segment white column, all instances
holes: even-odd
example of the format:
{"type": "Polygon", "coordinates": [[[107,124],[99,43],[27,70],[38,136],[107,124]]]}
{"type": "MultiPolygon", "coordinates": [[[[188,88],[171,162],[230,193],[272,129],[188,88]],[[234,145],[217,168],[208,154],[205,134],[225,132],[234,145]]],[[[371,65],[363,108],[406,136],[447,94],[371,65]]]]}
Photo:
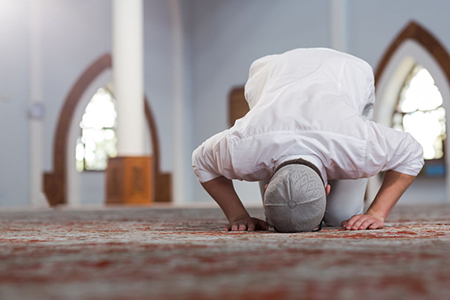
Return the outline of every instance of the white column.
{"type": "Polygon", "coordinates": [[[172,192],[174,204],[181,204],[186,202],[186,191],[185,168],[184,169],[185,161],[184,157],[186,149],[185,119],[184,115],[186,110],[183,99],[184,92],[184,87],[183,80],[184,76],[183,57],[183,29],[181,8],[179,0],[168,0],[171,22],[172,46],[172,68],[173,80],[172,109],[173,107],[172,115],[173,133],[172,137],[173,147],[173,181],[172,192]]]}
{"type": "Polygon", "coordinates": [[[331,29],[331,47],[336,50],[344,52],[348,51],[347,30],[347,0],[330,0],[330,21],[331,29]]]}
{"type": "Polygon", "coordinates": [[[113,0],[113,75],[115,96],[117,101],[116,106],[118,114],[117,124],[118,156],[137,156],[144,155],[145,151],[144,146],[144,128],[145,122],[143,91],[143,0],[113,0]]]}
{"type": "Polygon", "coordinates": [[[29,34],[30,38],[29,53],[29,134],[29,180],[30,184],[29,189],[30,204],[34,206],[49,206],[43,193],[43,129],[44,107],[42,96],[42,59],[41,44],[42,22],[41,10],[42,2],[39,0],[29,0],[29,34]]]}

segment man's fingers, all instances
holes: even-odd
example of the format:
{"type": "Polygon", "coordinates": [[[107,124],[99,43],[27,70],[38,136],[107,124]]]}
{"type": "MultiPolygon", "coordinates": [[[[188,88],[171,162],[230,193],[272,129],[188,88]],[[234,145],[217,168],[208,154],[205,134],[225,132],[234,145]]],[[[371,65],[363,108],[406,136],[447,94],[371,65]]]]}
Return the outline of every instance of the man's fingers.
{"type": "Polygon", "coordinates": [[[342,227],[347,230],[355,230],[376,229],[383,228],[384,224],[385,223],[381,220],[375,217],[368,215],[353,215],[349,220],[345,220],[341,222],[342,227]]]}
{"type": "Polygon", "coordinates": [[[377,221],[373,223],[373,224],[369,226],[369,229],[379,229],[383,228],[384,224],[384,222],[380,221],[377,220],[377,221]]]}
{"type": "Polygon", "coordinates": [[[255,218],[249,218],[251,219],[242,220],[238,220],[230,224],[223,228],[224,231],[247,231],[264,230],[268,230],[270,225],[266,222],[255,218]]]}
{"type": "Polygon", "coordinates": [[[354,225],[361,217],[361,215],[356,215],[354,216],[348,220],[348,221],[345,228],[348,229],[352,229],[354,225]]]}
{"type": "Polygon", "coordinates": [[[351,229],[351,228],[353,225],[357,220],[358,219],[357,216],[354,216],[352,217],[348,220],[346,225],[346,229],[351,229]]]}
{"type": "Polygon", "coordinates": [[[366,229],[375,222],[375,220],[368,218],[370,219],[367,219],[363,222],[362,223],[359,227],[359,230],[364,230],[366,229]]]}
{"type": "Polygon", "coordinates": [[[351,229],[356,230],[359,228],[362,223],[362,221],[363,220],[359,219],[351,226],[351,229]]]}
{"type": "Polygon", "coordinates": [[[227,231],[243,231],[247,230],[247,226],[244,224],[230,224],[226,227],[224,227],[224,230],[227,231]]]}

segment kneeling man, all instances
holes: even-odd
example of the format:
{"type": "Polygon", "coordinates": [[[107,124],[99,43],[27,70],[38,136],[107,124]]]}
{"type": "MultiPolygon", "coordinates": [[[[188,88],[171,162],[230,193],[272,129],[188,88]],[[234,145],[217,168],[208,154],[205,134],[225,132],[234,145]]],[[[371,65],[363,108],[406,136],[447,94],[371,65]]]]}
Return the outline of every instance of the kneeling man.
{"type": "Polygon", "coordinates": [[[372,69],[366,62],[353,56],[332,50],[320,48],[316,49],[297,49],[278,55],[270,55],[257,60],[251,65],[249,78],[245,86],[245,97],[251,110],[231,128],[211,137],[195,150],[192,156],[194,172],[205,189],[223,210],[229,222],[225,230],[267,230],[270,223],[278,232],[302,232],[320,229],[322,222],[330,226],[340,226],[349,230],[382,229],[385,220],[401,196],[410,185],[424,164],[421,145],[409,134],[397,131],[370,121],[374,100],[374,82],[372,69]],[[267,222],[251,217],[244,207],[234,189],[231,179],[260,182],[267,222]],[[370,208],[364,213],[364,196],[368,178],[382,171],[386,171],[382,185],[370,208]]]}

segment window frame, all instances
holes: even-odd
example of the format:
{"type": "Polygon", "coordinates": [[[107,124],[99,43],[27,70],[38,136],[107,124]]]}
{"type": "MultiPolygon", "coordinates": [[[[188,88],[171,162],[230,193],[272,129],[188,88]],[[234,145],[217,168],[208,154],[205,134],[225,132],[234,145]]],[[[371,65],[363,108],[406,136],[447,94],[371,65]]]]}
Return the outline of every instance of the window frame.
{"type": "MultiPolygon", "coordinates": [[[[424,159],[424,165],[418,176],[422,178],[439,178],[446,177],[447,170],[446,163],[446,147],[447,131],[446,129],[445,137],[442,141],[442,150],[443,154],[441,158],[424,159]],[[442,175],[427,175],[426,172],[427,168],[434,165],[444,165],[444,171],[442,175]]],[[[402,116],[401,124],[404,132],[403,117],[411,112],[404,112],[399,109],[400,103],[402,99],[402,93],[408,81],[413,80],[411,79],[418,74],[412,75],[417,66],[420,66],[429,72],[426,68],[419,63],[415,62],[412,66],[408,72],[405,78],[401,87],[398,92],[395,106],[392,114],[391,121],[391,129],[394,125],[394,116],[398,114],[402,116]]],[[[431,110],[415,110],[418,111],[424,111],[422,112],[432,111],[442,107],[445,109],[444,100],[441,105],[431,110]]],[[[444,123],[447,130],[447,115],[447,114],[446,114],[444,123]]]]}
{"type": "MultiPolygon", "coordinates": [[[[83,113],[82,118],[86,112],[86,109],[89,104],[100,89],[103,89],[110,95],[112,103],[114,104],[114,110],[116,111],[116,115],[117,117],[116,100],[113,93],[110,88],[107,87],[109,86],[103,86],[98,88],[87,104],[83,113]]],[[[84,154],[83,156],[83,168],[80,172],[76,166],[76,168],[79,173],[102,173],[106,171],[106,166],[105,169],[86,169],[86,158],[84,154]]],[[[116,134],[117,124],[117,118],[116,121],[114,125],[114,127],[103,127],[99,129],[103,131],[106,130],[113,130],[116,134]]],[[[82,139],[83,133],[83,129],[86,129],[79,126],[79,133],[78,138],[82,139]]],[[[106,160],[107,160],[111,157],[116,157],[117,155],[115,156],[107,156],[106,160]]],[[[85,147],[85,143],[81,142],[83,145],[83,147],[85,147]]],[[[117,140],[116,141],[116,151],[117,149],[117,140]]],[[[78,161],[77,159],[75,163],[79,162],[78,161]]],[[[77,145],[79,144],[77,141],[77,145]]],[[[117,134],[116,137],[117,138],[117,134]]]]}

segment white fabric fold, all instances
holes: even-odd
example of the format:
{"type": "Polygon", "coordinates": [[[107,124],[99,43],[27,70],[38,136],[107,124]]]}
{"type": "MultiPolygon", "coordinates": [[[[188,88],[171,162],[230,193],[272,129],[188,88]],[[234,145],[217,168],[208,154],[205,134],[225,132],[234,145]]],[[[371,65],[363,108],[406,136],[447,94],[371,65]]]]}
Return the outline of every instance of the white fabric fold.
{"type": "Polygon", "coordinates": [[[269,180],[278,165],[288,160],[300,158],[310,161],[320,170],[325,183],[330,179],[353,179],[370,177],[381,171],[392,170],[416,176],[423,166],[422,147],[410,134],[394,130],[367,120],[371,113],[375,98],[373,72],[369,64],[359,58],[329,49],[316,48],[314,49],[297,49],[278,55],[270,55],[257,60],[251,65],[249,78],[245,86],[245,96],[250,108],[249,112],[235,123],[233,127],[213,136],[197,148],[192,155],[193,168],[200,182],[205,182],[222,175],[230,179],[253,181],[269,180]]]}

